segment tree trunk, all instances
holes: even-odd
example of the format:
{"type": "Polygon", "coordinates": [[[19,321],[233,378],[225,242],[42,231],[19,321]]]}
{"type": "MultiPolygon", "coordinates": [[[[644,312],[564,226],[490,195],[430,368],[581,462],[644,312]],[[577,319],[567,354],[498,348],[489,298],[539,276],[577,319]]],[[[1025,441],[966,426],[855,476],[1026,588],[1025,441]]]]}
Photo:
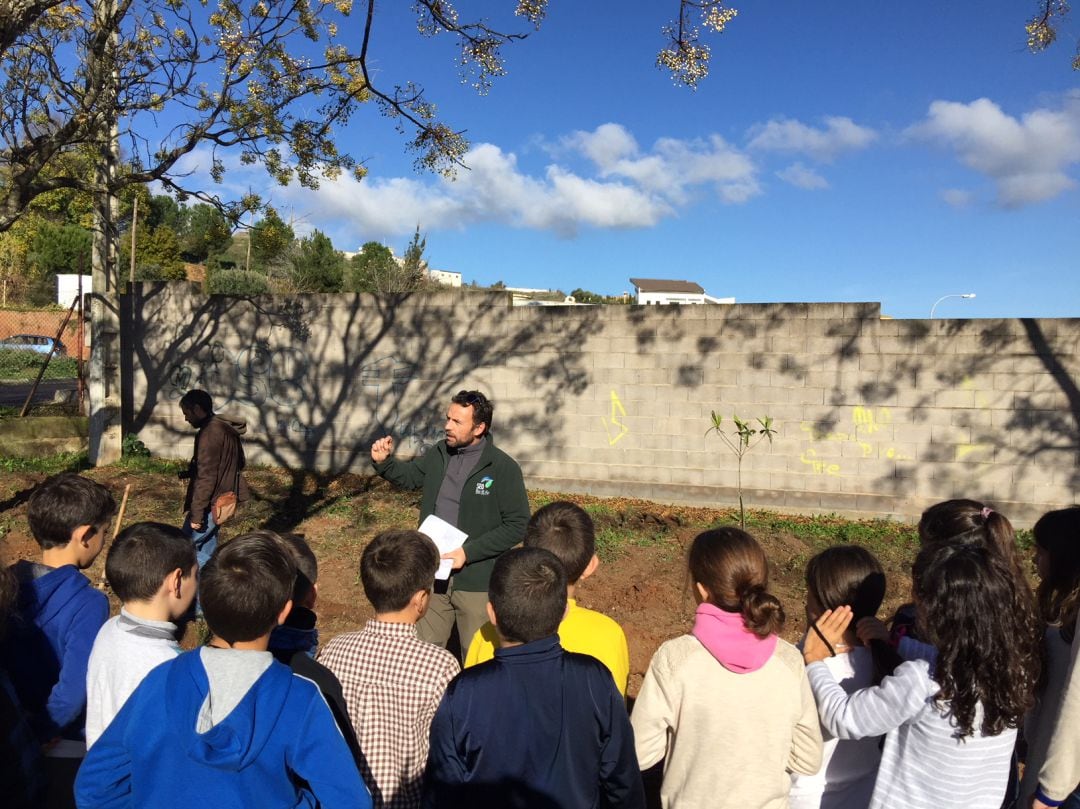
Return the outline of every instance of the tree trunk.
{"type": "Polygon", "coordinates": [[[117,165],[119,160],[116,90],[118,79],[116,60],[115,0],[98,0],[94,9],[98,24],[112,27],[98,30],[112,30],[106,45],[94,55],[93,71],[100,71],[105,81],[112,80],[109,92],[104,92],[98,142],[92,259],[91,347],[88,388],[90,408],[89,431],[89,461],[96,466],[111,464],[120,459],[122,443],[121,422],[120,301],[118,254],[118,226],[119,202],[116,190],[117,165]]]}

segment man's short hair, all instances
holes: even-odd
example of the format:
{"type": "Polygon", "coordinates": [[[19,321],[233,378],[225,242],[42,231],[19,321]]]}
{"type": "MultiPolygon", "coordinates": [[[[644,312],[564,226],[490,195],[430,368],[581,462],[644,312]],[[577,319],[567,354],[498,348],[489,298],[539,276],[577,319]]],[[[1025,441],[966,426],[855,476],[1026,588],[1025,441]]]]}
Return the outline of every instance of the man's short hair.
{"type": "Polygon", "coordinates": [[[121,602],[150,601],[159,591],[165,578],[177,569],[181,569],[184,575],[191,575],[196,563],[196,552],[191,540],[178,527],[156,522],[139,522],[124,529],[112,543],[106,559],[105,574],[111,588],[121,602]]]}
{"type": "Polygon", "coordinates": [[[432,540],[424,534],[414,530],[389,530],[377,534],[362,552],[360,572],[364,592],[377,613],[397,612],[405,608],[414,594],[419,591],[432,588],[440,560],[438,551],[432,540]]]}
{"type": "Polygon", "coordinates": [[[65,546],[70,543],[74,530],[83,525],[104,526],[116,511],[116,502],[109,490],[99,483],[73,473],[63,473],[48,478],[33,491],[28,502],[27,519],[32,534],[43,550],[65,546]]]}
{"type": "Polygon", "coordinates": [[[510,550],[502,554],[495,563],[489,585],[489,599],[496,616],[497,630],[502,638],[511,642],[526,643],[555,634],[565,614],[567,602],[567,579],[565,570],[555,555],[544,549],[527,547],[510,550]]]}
{"type": "Polygon", "coordinates": [[[215,635],[230,644],[255,640],[272,631],[284,606],[292,597],[297,570],[293,555],[286,544],[275,532],[262,530],[243,535],[219,546],[201,572],[199,598],[208,627],[215,635]]]}
{"type": "Polygon", "coordinates": [[[471,407],[474,425],[485,424],[484,435],[490,434],[493,412],[493,402],[486,397],[482,392],[474,390],[461,390],[451,399],[451,403],[466,407],[471,407]]]}
{"type": "Polygon", "coordinates": [[[589,515],[580,507],[573,503],[565,501],[555,501],[541,508],[534,513],[527,526],[524,538],[525,547],[543,548],[555,555],[564,566],[569,584],[576,584],[595,554],[595,536],[593,523],[589,515]]]}
{"type": "Polygon", "coordinates": [[[198,406],[208,415],[213,414],[212,397],[207,391],[199,389],[192,389],[183,395],[179,403],[182,408],[194,406],[198,406]]]}
{"type": "Polygon", "coordinates": [[[303,534],[287,533],[280,536],[292,554],[297,568],[297,574],[292,597],[294,604],[302,600],[311,592],[318,580],[318,560],[303,534]]]}

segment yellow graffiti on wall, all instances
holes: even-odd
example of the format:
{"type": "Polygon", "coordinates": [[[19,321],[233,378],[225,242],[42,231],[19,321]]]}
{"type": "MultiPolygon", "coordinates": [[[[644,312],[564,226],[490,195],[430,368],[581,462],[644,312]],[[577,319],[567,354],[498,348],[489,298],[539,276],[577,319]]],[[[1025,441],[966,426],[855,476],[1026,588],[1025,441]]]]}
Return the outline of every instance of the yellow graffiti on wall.
{"type": "MultiPolygon", "coordinates": [[[[826,430],[811,422],[802,422],[799,428],[815,442],[854,443],[859,447],[863,458],[873,458],[875,448],[872,443],[864,439],[879,432],[883,426],[892,424],[893,419],[891,410],[886,407],[878,407],[854,406],[851,411],[850,431],[826,430]]],[[[839,463],[821,460],[813,448],[809,448],[800,455],[800,462],[809,467],[813,473],[830,476],[844,476],[839,463]]],[[[883,448],[884,457],[890,460],[913,460],[894,447],[883,448]]]]}
{"type": "Polygon", "coordinates": [[[800,462],[805,465],[810,466],[813,473],[831,476],[842,476],[839,464],[817,459],[817,452],[813,449],[808,447],[800,456],[800,462]]]}
{"type": "Polygon", "coordinates": [[[610,419],[601,416],[601,420],[604,425],[609,442],[609,446],[613,446],[626,435],[630,432],[629,427],[619,419],[625,418],[627,414],[615,390],[613,388],[610,393],[610,419]],[[612,428],[618,427],[620,432],[613,434],[612,428]]]}

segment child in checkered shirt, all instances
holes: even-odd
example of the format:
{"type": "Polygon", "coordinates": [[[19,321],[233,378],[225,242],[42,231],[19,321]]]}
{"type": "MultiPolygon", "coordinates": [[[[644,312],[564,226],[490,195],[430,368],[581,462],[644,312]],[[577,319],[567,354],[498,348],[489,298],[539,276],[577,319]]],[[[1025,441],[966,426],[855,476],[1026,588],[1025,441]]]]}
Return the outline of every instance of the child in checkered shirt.
{"type": "Polygon", "coordinates": [[[420,806],[431,721],[447,686],[460,669],[457,658],[442,648],[418,639],[415,624],[426,613],[440,556],[431,539],[414,530],[392,530],[378,534],[364,550],[361,560],[361,582],[377,615],[360,630],[331,639],[318,658],[339,679],[363,756],[361,770],[376,809],[415,809],[420,806]]]}

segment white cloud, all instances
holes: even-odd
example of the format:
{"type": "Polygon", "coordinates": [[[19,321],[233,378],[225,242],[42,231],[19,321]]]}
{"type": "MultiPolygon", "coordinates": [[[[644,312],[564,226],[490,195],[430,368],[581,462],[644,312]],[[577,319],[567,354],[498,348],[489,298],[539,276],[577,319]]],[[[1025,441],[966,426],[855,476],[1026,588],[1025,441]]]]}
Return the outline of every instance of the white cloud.
{"type": "Polygon", "coordinates": [[[796,187],[806,190],[817,190],[829,188],[829,182],[817,172],[801,163],[797,162],[776,173],[776,177],[796,187]]]}
{"type": "Polygon", "coordinates": [[[941,199],[950,206],[958,209],[968,207],[974,200],[974,195],[969,191],[958,189],[943,189],[940,193],[941,199]]]}
{"type": "Polygon", "coordinates": [[[829,162],[841,154],[866,148],[878,138],[874,129],[858,125],[848,117],[825,117],[823,128],[816,128],[793,119],[776,119],[750,128],[747,133],[749,149],[754,150],[804,154],[821,162],[829,162]]]}
{"type": "Polygon", "coordinates": [[[1017,207],[1050,199],[1077,185],[1067,171],[1080,161],[1080,95],[1074,94],[1067,97],[1061,109],[1040,108],[1016,118],[1007,114],[992,100],[981,98],[968,104],[939,100],[930,105],[926,120],[908,129],[907,135],[953,150],[962,163],[995,183],[998,204],[1008,207],[1017,207]]]}

